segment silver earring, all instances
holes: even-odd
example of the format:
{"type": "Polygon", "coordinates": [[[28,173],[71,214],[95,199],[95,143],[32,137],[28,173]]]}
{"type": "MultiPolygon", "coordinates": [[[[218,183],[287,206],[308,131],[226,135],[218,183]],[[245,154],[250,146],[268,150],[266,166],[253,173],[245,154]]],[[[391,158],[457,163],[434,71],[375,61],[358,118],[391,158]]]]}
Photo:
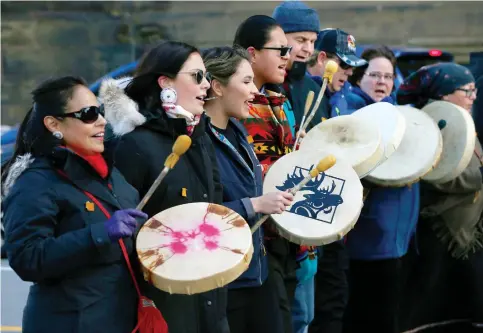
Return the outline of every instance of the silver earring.
{"type": "Polygon", "coordinates": [[[175,89],[168,87],[161,90],[160,97],[162,104],[175,104],[177,100],[177,94],[175,89]]]}
{"type": "Polygon", "coordinates": [[[61,133],[63,132],[57,131],[53,132],[52,134],[56,139],[61,140],[63,139],[63,134],[61,133]]]}

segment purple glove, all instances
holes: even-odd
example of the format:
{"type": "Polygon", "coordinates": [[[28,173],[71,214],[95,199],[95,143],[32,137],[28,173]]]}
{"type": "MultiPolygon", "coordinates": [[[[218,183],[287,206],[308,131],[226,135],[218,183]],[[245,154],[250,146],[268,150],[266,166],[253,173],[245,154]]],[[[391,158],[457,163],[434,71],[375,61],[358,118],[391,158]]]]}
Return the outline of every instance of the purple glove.
{"type": "Polygon", "coordinates": [[[114,213],[109,220],[108,220],[103,224],[111,241],[114,242],[124,237],[130,237],[133,233],[137,227],[137,223],[136,218],[140,218],[147,219],[148,215],[141,211],[134,209],[126,209],[124,210],[119,210],[114,213]]]}

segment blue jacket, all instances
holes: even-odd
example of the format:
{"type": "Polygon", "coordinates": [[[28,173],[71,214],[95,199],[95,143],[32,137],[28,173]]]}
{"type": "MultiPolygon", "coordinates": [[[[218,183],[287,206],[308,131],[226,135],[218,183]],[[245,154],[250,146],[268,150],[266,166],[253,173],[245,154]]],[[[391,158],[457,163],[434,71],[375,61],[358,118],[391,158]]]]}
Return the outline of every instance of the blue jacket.
{"type": "MultiPolygon", "coordinates": [[[[398,258],[406,254],[411,239],[415,232],[418,219],[420,202],[419,193],[419,182],[410,186],[395,188],[385,188],[367,184],[371,191],[365,202],[361,215],[353,230],[347,234],[347,245],[351,259],[370,260],[398,258]]],[[[345,97],[348,104],[348,110],[352,112],[362,107],[375,103],[371,98],[358,87],[353,87],[352,92],[345,97]]],[[[389,97],[383,101],[392,102],[392,98],[389,97]]]]}
{"type": "MultiPolygon", "coordinates": [[[[332,92],[327,88],[324,95],[324,99],[321,101],[324,105],[324,109],[326,109],[328,113],[330,118],[340,115],[347,115],[351,113],[348,109],[346,98],[346,96],[350,94],[352,87],[350,83],[346,82],[340,91],[336,92],[332,92]]],[[[322,78],[319,76],[314,76],[308,75],[320,86],[322,83],[322,78]]]]}
{"type": "MultiPolygon", "coordinates": [[[[349,115],[359,109],[376,102],[366,93],[357,86],[353,86],[350,92],[346,95],[347,111],[349,115]]],[[[386,102],[391,104],[395,104],[395,100],[394,93],[388,96],[381,100],[381,102],[386,102]]]]}
{"type": "MultiPolygon", "coordinates": [[[[219,169],[221,182],[223,185],[223,205],[233,210],[239,214],[247,221],[250,226],[254,225],[261,216],[261,214],[255,214],[253,207],[249,198],[261,196],[263,191],[262,184],[262,170],[252,145],[248,143],[246,138],[248,135],[242,125],[236,119],[230,119],[229,125],[236,131],[240,145],[245,149],[251,161],[251,165],[248,165],[242,157],[230,147],[227,139],[210,125],[208,131],[214,145],[219,169]]],[[[227,286],[232,289],[247,287],[254,287],[262,285],[268,275],[267,260],[264,249],[263,240],[264,242],[263,228],[260,228],[252,235],[254,252],[248,269],[235,281],[227,286]]]]}

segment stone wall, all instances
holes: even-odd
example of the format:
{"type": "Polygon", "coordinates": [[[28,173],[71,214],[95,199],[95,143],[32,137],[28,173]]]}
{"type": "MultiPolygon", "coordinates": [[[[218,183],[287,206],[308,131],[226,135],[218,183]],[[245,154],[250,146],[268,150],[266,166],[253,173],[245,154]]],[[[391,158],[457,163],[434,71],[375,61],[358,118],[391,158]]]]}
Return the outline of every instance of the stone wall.
{"type": "MultiPolygon", "coordinates": [[[[39,82],[51,76],[71,74],[80,75],[92,82],[107,72],[138,57],[142,52],[144,46],[162,39],[177,39],[203,47],[230,44],[239,23],[248,16],[255,14],[270,14],[279,1],[229,1],[195,2],[183,1],[161,2],[130,1],[122,2],[15,2],[1,2],[2,16],[1,24],[2,42],[2,124],[13,124],[21,119],[30,106],[30,92],[39,82]]],[[[330,27],[339,27],[355,35],[357,43],[383,43],[394,45],[437,47],[454,52],[459,62],[467,62],[469,51],[483,50],[483,2],[431,2],[409,1],[349,2],[313,1],[307,3],[318,10],[323,28],[330,27]]]]}

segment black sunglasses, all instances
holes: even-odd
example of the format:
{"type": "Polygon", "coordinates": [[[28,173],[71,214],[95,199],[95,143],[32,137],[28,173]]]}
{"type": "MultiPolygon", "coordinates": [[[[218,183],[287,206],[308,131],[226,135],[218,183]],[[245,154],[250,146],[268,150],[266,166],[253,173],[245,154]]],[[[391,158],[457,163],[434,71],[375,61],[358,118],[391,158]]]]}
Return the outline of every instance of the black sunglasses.
{"type": "Polygon", "coordinates": [[[291,52],[292,48],[291,46],[287,47],[262,47],[261,49],[277,50],[280,51],[280,56],[285,56],[289,53],[291,52]]]}
{"type": "Polygon", "coordinates": [[[190,74],[194,79],[197,84],[201,84],[204,77],[210,84],[212,80],[212,78],[211,73],[207,72],[206,71],[206,75],[202,70],[195,70],[197,71],[184,72],[180,72],[177,74],[190,74]]]}
{"type": "Polygon", "coordinates": [[[97,121],[100,115],[104,116],[104,106],[102,105],[99,107],[95,106],[91,106],[83,108],[80,110],[76,112],[67,113],[60,116],[55,116],[58,118],[66,118],[70,117],[73,118],[78,119],[87,124],[91,124],[97,121]]]}

